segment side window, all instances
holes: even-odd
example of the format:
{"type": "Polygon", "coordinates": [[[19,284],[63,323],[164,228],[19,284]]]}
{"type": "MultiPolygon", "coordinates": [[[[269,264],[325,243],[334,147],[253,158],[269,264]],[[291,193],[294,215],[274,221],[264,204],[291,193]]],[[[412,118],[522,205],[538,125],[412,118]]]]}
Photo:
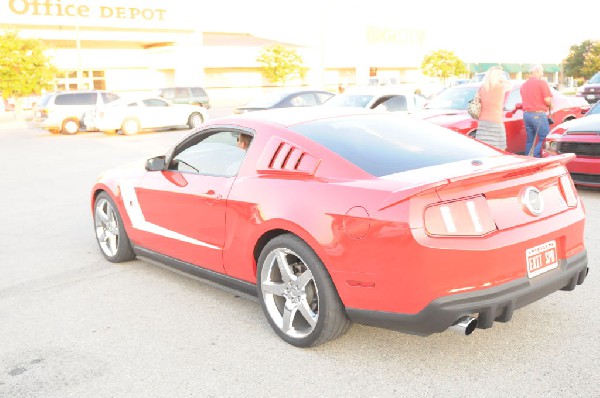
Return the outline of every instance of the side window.
{"type": "Polygon", "coordinates": [[[145,106],[150,107],[167,107],[168,105],[169,104],[165,101],[158,99],[146,99],[142,101],[145,106]]]}
{"type": "Polygon", "coordinates": [[[309,106],[313,106],[318,104],[315,96],[311,93],[306,93],[295,96],[290,102],[292,106],[297,106],[302,107],[309,106]]]}
{"type": "Polygon", "coordinates": [[[109,103],[117,100],[121,98],[117,95],[112,93],[107,93],[103,92],[102,94],[101,92],[101,96],[104,104],[108,104],[109,103]]]}
{"type": "Polygon", "coordinates": [[[328,100],[333,96],[333,94],[321,93],[317,93],[318,101],[320,104],[324,103],[328,100]]]}
{"type": "Polygon", "coordinates": [[[163,91],[162,96],[164,98],[171,99],[175,97],[175,89],[173,88],[168,88],[163,91]]]}
{"type": "Polygon", "coordinates": [[[384,104],[387,110],[392,112],[397,111],[407,111],[408,109],[408,105],[406,97],[403,95],[397,95],[384,102],[384,104]]]}
{"type": "MultiPolygon", "coordinates": [[[[172,159],[169,164],[169,170],[216,176],[231,177],[236,175],[247,152],[240,143],[240,133],[235,131],[219,131],[215,132],[198,134],[187,141],[181,146],[177,148],[172,159]]],[[[247,137],[251,140],[250,134],[242,134],[247,137]]]]}
{"type": "Polygon", "coordinates": [[[56,105],[96,105],[97,93],[67,93],[65,94],[60,94],[56,97],[55,102],[56,105]]]}
{"type": "Polygon", "coordinates": [[[136,102],[130,102],[132,103],[128,103],[127,106],[128,107],[137,107],[138,105],[138,103],[136,102]]]}
{"type": "Polygon", "coordinates": [[[514,109],[516,104],[518,103],[522,103],[522,98],[519,89],[516,89],[509,92],[505,103],[504,110],[510,111],[514,109]]]}
{"type": "Polygon", "coordinates": [[[207,96],[205,90],[199,87],[193,87],[192,89],[191,87],[192,96],[195,97],[203,97],[207,96]]]}
{"type": "Polygon", "coordinates": [[[189,90],[186,88],[176,88],[175,93],[175,98],[185,98],[189,97],[189,90]]]}

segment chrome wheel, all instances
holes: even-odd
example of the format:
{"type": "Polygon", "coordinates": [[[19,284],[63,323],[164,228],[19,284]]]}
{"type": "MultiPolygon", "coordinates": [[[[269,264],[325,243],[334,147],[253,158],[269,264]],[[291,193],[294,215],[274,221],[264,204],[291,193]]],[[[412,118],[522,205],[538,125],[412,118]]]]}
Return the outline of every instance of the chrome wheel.
{"type": "Polygon", "coordinates": [[[268,254],[261,272],[260,279],[263,302],[268,314],[276,326],[284,334],[294,339],[303,338],[311,334],[317,325],[319,314],[319,295],[313,274],[304,261],[294,252],[285,248],[277,248],[268,254]]]}
{"type": "Polygon", "coordinates": [[[106,199],[100,199],[96,204],[94,217],[96,236],[101,249],[107,257],[115,257],[118,251],[119,235],[119,224],[115,210],[110,202],[106,199]]]}

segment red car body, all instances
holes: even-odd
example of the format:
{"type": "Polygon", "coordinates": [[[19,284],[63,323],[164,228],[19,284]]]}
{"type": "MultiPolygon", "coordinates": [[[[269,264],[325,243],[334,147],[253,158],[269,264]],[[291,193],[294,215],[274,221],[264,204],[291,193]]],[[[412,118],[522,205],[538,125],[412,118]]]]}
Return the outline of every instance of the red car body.
{"type": "Polygon", "coordinates": [[[586,113],[585,117],[563,123],[555,127],[546,138],[541,153],[542,157],[553,156],[564,153],[574,153],[577,157],[566,165],[571,174],[572,178],[577,185],[592,187],[600,187],[600,102],[598,102],[586,113]]]}
{"type": "Polygon", "coordinates": [[[110,261],[122,261],[141,255],[258,296],[269,321],[281,338],[297,346],[317,345],[343,334],[351,321],[426,336],[453,327],[469,334],[475,326],[488,329],[496,321],[510,321],[513,311],[559,289],[571,290],[587,276],[587,257],[584,245],[584,209],[565,167],[572,154],[539,159],[510,155],[443,128],[415,119],[353,110],[308,108],[261,111],[207,122],[162,156],[104,173],[94,185],[91,198],[97,237],[103,253],[110,261]],[[238,171],[215,165],[230,156],[226,134],[252,134],[252,141],[238,171]],[[193,149],[198,162],[186,167],[182,160],[193,149]],[[118,251],[130,244],[132,252],[118,251]],[[210,151],[223,152],[211,158],[210,151]]]}
{"type": "MultiPolygon", "coordinates": [[[[427,104],[424,111],[416,116],[461,133],[476,138],[476,133],[478,121],[470,117],[466,110],[468,102],[472,100],[482,83],[470,83],[446,89],[427,104]]],[[[522,103],[520,92],[522,81],[511,81],[505,97],[504,108],[504,120],[507,138],[507,151],[524,155],[526,143],[526,132],[523,120],[522,103]]],[[[589,109],[589,105],[580,98],[567,96],[552,88],[553,99],[552,116],[554,123],[551,127],[566,121],[581,117],[589,109]]]]}

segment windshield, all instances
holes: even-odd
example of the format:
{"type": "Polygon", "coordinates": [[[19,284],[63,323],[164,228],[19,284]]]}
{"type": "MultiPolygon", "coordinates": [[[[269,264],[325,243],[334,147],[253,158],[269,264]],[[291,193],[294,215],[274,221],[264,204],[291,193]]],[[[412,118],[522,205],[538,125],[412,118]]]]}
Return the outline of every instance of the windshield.
{"type": "Polygon", "coordinates": [[[275,105],[288,94],[282,93],[274,93],[263,96],[251,101],[245,105],[245,107],[252,108],[267,108],[271,107],[275,105]]]}
{"type": "Polygon", "coordinates": [[[596,114],[600,114],[600,101],[598,101],[595,105],[590,108],[586,115],[596,114]]]}
{"type": "Polygon", "coordinates": [[[600,72],[597,72],[589,81],[589,83],[595,84],[599,84],[600,82],[600,72]]]}
{"type": "Polygon", "coordinates": [[[369,103],[373,98],[373,95],[365,94],[338,94],[333,97],[323,104],[323,106],[344,107],[355,107],[366,108],[369,103]]]}
{"type": "Polygon", "coordinates": [[[407,118],[400,118],[390,113],[389,115],[357,115],[352,117],[323,119],[292,126],[291,130],[306,136],[339,155],[368,173],[378,177],[421,168],[488,156],[498,155],[498,151],[461,134],[425,121],[407,118]]]}
{"type": "Polygon", "coordinates": [[[461,110],[466,110],[469,102],[473,99],[480,86],[465,86],[461,85],[447,89],[443,91],[427,103],[425,107],[427,109],[461,110]]]}

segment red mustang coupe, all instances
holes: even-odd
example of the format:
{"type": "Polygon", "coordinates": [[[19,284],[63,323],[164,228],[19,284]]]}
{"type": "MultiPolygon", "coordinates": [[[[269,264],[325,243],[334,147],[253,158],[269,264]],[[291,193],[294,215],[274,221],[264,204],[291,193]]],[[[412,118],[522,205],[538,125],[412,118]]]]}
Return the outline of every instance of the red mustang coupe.
{"type": "Polygon", "coordinates": [[[564,153],[574,153],[577,157],[566,165],[570,173],[572,178],[577,185],[593,187],[600,187],[600,100],[586,113],[585,117],[563,123],[555,127],[546,138],[541,152],[542,157],[551,156],[564,153]]]}
{"type": "Polygon", "coordinates": [[[90,192],[96,237],[102,253],[111,262],[121,262],[142,256],[258,297],[266,317],[275,332],[288,343],[302,347],[318,345],[344,334],[352,321],[425,336],[452,328],[469,335],[475,327],[490,328],[495,321],[508,322],[516,310],[558,290],[571,290],[584,281],[588,271],[584,236],[584,210],[565,165],[574,155],[567,154],[542,159],[506,154],[472,139],[430,123],[389,113],[371,113],[354,109],[302,108],[254,112],[206,122],[162,155],[103,173],[90,192]]]}
{"type": "MultiPolygon", "coordinates": [[[[446,89],[425,105],[425,110],[416,116],[461,133],[476,138],[476,133],[478,121],[470,117],[467,112],[467,104],[472,100],[479,89],[481,83],[470,83],[446,89]]],[[[507,151],[524,155],[526,143],[526,132],[523,120],[522,103],[520,92],[522,81],[510,81],[510,88],[507,92],[504,105],[504,120],[507,138],[507,151]]],[[[579,118],[590,108],[587,102],[581,98],[575,97],[569,97],[551,88],[553,96],[553,111],[552,115],[555,125],[572,119],[579,118]]]]}

